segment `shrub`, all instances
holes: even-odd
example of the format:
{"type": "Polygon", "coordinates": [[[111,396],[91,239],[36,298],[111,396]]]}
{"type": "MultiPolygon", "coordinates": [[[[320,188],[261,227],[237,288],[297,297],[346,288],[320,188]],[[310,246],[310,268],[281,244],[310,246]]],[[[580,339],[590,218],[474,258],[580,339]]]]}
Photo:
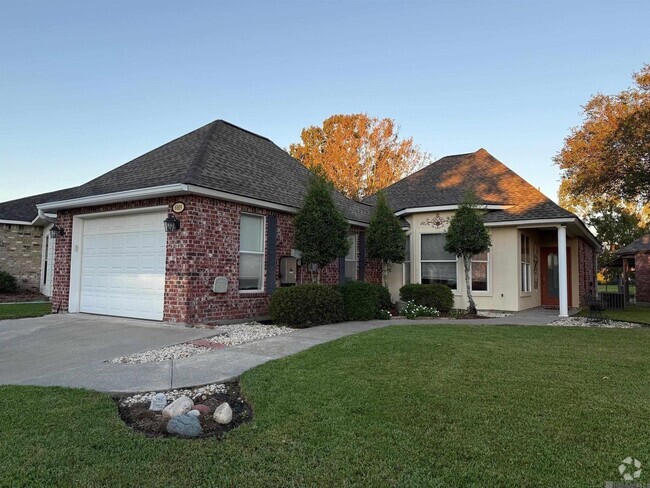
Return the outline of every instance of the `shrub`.
{"type": "Polygon", "coordinates": [[[400,290],[400,296],[401,300],[407,302],[412,301],[417,305],[432,307],[441,312],[448,312],[453,307],[454,303],[453,293],[450,288],[445,285],[437,284],[410,284],[403,286],[400,290]]]}
{"type": "Polygon", "coordinates": [[[18,287],[16,278],[7,272],[3,271],[0,271],[0,293],[15,293],[18,291],[18,287]]]}
{"type": "Polygon", "coordinates": [[[404,314],[407,319],[414,319],[420,317],[435,317],[439,316],[439,312],[433,307],[426,306],[422,305],[418,305],[413,301],[408,301],[406,306],[404,310],[404,314]]]}
{"type": "Polygon", "coordinates": [[[369,320],[386,317],[382,310],[389,310],[392,306],[389,290],[381,285],[368,283],[357,281],[351,281],[341,286],[340,289],[343,296],[345,313],[346,320],[369,320]]]}
{"type": "Polygon", "coordinates": [[[344,320],[345,316],[344,312],[343,295],[334,287],[329,285],[313,284],[305,284],[296,286],[279,288],[272,294],[270,302],[270,314],[274,323],[300,328],[305,328],[324,324],[340,322],[344,320]]]}

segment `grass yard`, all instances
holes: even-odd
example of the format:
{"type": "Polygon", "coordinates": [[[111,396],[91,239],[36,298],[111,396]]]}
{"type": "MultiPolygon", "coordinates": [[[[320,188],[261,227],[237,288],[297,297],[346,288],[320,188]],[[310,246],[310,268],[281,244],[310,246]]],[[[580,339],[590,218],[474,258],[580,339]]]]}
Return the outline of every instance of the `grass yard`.
{"type": "MultiPolygon", "coordinates": [[[[606,480],[622,481],[617,469],[622,460],[631,455],[650,467],[650,329],[603,329],[497,326],[408,326],[396,326],[342,339],[251,370],[242,377],[242,388],[255,410],[255,421],[229,433],[223,442],[209,440],[153,439],[132,433],[118,418],[116,406],[108,396],[78,389],[0,386],[0,485],[13,486],[63,485],[68,486],[353,486],[603,486],[606,480]]],[[[639,482],[650,482],[650,470],[644,470],[639,482]]]]}
{"type": "MultiPolygon", "coordinates": [[[[609,285],[598,284],[598,292],[618,293],[618,285],[615,284],[609,285]]],[[[629,291],[630,295],[635,295],[636,293],[636,286],[634,285],[630,285],[629,287],[629,291]]]]}
{"type": "Polygon", "coordinates": [[[31,317],[39,317],[45,315],[50,314],[52,310],[52,305],[49,303],[29,303],[7,304],[0,304],[0,320],[31,317]]]}
{"type": "Polygon", "coordinates": [[[628,308],[620,310],[616,309],[609,309],[604,311],[603,314],[612,320],[616,320],[634,322],[650,325],[650,307],[644,307],[636,305],[630,305],[628,308]]]}

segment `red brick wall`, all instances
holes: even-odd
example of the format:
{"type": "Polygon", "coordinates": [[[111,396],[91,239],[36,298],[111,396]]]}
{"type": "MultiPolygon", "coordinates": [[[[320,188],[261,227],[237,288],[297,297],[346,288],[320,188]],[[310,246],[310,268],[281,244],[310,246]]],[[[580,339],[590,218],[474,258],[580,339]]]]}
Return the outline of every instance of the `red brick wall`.
{"type": "Polygon", "coordinates": [[[596,278],[597,264],[597,255],[594,249],[582,238],[578,238],[578,262],[579,284],[579,305],[580,307],[584,306],[584,298],[585,296],[596,292],[596,286],[597,282],[596,278]]]}
{"type": "Polygon", "coordinates": [[[636,301],[641,302],[650,303],[650,252],[640,252],[635,255],[635,267],[636,289],[636,301]]]}
{"type": "MultiPolygon", "coordinates": [[[[293,238],[293,217],[287,214],[195,195],[107,205],[59,212],[57,224],[65,229],[65,235],[57,240],[53,297],[54,309],[67,310],[68,305],[72,225],[72,217],[79,214],[163,205],[171,206],[174,201],[183,201],[187,207],[178,217],[181,222],[181,230],[167,234],[167,256],[164,307],[164,320],[170,322],[193,323],[232,319],[244,319],[268,315],[269,294],[265,293],[242,293],[238,291],[239,261],[239,234],[240,216],[242,212],[268,216],[272,214],[277,216],[277,258],[274,270],[265,269],[265,274],[272,271],[276,277],[276,286],[279,286],[279,257],[291,254],[293,238]],[[211,291],[213,282],[218,275],[227,277],[229,285],[227,293],[217,294],[211,291]]],[[[333,262],[322,270],[322,283],[338,284],[338,262],[333,262]]],[[[381,282],[381,269],[377,262],[366,262],[366,281],[381,282]]],[[[298,283],[309,282],[309,274],[305,267],[301,267],[297,279],[298,283]]]]}

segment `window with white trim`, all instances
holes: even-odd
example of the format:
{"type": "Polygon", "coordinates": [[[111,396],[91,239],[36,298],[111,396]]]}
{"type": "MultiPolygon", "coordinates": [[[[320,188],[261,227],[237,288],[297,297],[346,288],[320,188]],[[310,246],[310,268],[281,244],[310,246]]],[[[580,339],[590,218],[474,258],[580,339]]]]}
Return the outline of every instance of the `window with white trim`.
{"type": "Polygon", "coordinates": [[[357,233],[352,233],[347,236],[348,241],[350,245],[348,252],[345,258],[345,281],[353,281],[357,280],[358,259],[357,250],[357,233]]]}
{"type": "Polygon", "coordinates": [[[239,290],[244,291],[263,291],[264,259],[264,217],[247,214],[242,214],[240,218],[240,242],[239,265],[239,290]]]}
{"type": "Polygon", "coordinates": [[[527,293],[531,293],[531,264],[530,241],[529,237],[523,233],[521,234],[520,253],[520,263],[521,285],[521,292],[527,293]]]}
{"type": "Polygon", "coordinates": [[[411,236],[407,234],[406,238],[405,249],[405,260],[403,264],[403,284],[411,284],[411,251],[410,247],[411,241],[411,236]]]}
{"type": "Polygon", "coordinates": [[[472,291],[488,291],[489,287],[489,252],[478,254],[473,256],[471,262],[471,281],[470,285],[472,291]]]}
{"type": "Polygon", "coordinates": [[[457,259],[455,255],[444,250],[444,246],[446,241],[446,234],[422,234],[421,239],[420,259],[421,263],[421,283],[426,284],[443,284],[448,286],[453,290],[457,290],[457,259]]]}

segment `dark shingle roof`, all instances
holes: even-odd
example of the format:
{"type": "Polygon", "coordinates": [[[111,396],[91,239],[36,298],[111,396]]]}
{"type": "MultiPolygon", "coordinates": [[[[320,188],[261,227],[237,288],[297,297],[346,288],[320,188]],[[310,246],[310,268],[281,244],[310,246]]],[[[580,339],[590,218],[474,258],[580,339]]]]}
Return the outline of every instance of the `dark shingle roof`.
{"type": "Polygon", "coordinates": [[[71,188],[30,196],[15,200],[0,203],[0,220],[11,220],[16,221],[31,222],[37,217],[38,213],[36,206],[41,203],[63,199],[72,198],[75,193],[76,188],[71,188]]]}
{"type": "MultiPolygon", "coordinates": [[[[217,120],[170,142],[78,187],[69,199],[178,183],[190,184],[265,201],[297,208],[302,205],[303,197],[312,174],[309,170],[270,140],[221,120],[217,120]]],[[[369,223],[372,207],[349,199],[335,191],[335,200],[348,219],[369,223]]]]}
{"type": "MultiPolygon", "coordinates": [[[[546,197],[538,190],[483,149],[472,153],[448,156],[437,161],[388,187],[384,190],[389,203],[395,212],[408,208],[454,205],[462,203],[466,189],[473,190],[480,204],[489,205],[512,205],[510,209],[491,211],[484,217],[487,222],[574,217],[574,215],[556,204],[546,197]]],[[[372,204],[376,198],[372,196],[363,202],[372,204]]]]}
{"type": "Polygon", "coordinates": [[[626,246],[625,246],[616,252],[616,256],[629,256],[634,255],[638,252],[645,252],[650,251],[650,234],[646,234],[626,246]]]}

